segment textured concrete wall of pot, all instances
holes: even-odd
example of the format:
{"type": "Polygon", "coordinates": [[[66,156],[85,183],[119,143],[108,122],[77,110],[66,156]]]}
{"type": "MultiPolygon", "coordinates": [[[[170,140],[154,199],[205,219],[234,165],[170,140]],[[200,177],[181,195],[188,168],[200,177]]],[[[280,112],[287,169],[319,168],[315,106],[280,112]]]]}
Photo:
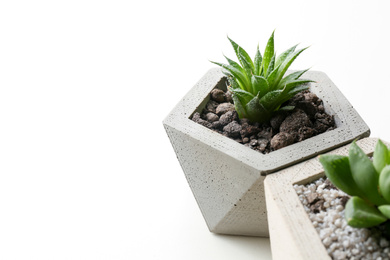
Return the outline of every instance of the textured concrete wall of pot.
{"type": "Polygon", "coordinates": [[[334,116],[338,128],[265,155],[251,149],[196,123],[189,119],[194,112],[202,110],[208,101],[210,91],[215,88],[226,89],[226,78],[219,68],[210,70],[206,74],[175,107],[163,122],[164,126],[194,195],[211,232],[226,234],[261,236],[268,236],[268,227],[263,182],[265,175],[348,143],[357,138],[369,136],[369,128],[337,88],[323,72],[307,72],[302,76],[317,82],[311,83],[310,90],[324,100],[325,111],[334,116]]]}
{"type": "MultiPolygon", "coordinates": [[[[310,259],[316,259],[320,260],[325,259],[331,259],[322,243],[320,238],[293,187],[294,184],[307,184],[324,176],[324,172],[322,166],[316,157],[268,176],[264,182],[266,196],[271,244],[272,255],[274,260],[282,260],[289,259],[293,260],[310,259]]],[[[372,138],[366,138],[356,142],[366,154],[372,154],[375,148],[377,139],[372,138]]],[[[349,144],[331,152],[333,154],[348,155],[349,144]]]]}

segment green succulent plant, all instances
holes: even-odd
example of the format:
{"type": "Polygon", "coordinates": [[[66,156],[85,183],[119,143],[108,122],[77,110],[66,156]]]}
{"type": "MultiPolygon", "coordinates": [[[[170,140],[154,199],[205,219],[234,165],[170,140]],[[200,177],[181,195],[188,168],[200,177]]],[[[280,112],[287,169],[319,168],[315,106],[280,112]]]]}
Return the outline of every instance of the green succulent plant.
{"type": "Polygon", "coordinates": [[[262,56],[257,45],[257,52],[253,61],[245,50],[228,37],[228,38],[234,49],[236,55],[240,63],[238,63],[226,57],[228,64],[224,64],[211,61],[213,63],[223,68],[224,72],[227,76],[229,85],[228,88],[231,92],[235,108],[240,118],[247,118],[253,122],[264,122],[270,119],[275,112],[281,110],[291,110],[295,107],[289,106],[281,106],[296,94],[304,90],[308,89],[308,83],[312,80],[302,79],[298,79],[309,69],[297,71],[285,77],[284,76],[292,63],[307,47],[302,49],[296,50],[296,45],[276,56],[274,45],[274,31],[269,39],[264,52],[264,56],[262,56]]]}
{"type": "Polygon", "coordinates": [[[349,225],[353,227],[363,228],[372,227],[383,223],[390,219],[390,153],[389,149],[382,141],[378,140],[375,149],[372,161],[354,141],[349,148],[349,156],[331,155],[320,155],[319,160],[323,166],[327,178],[338,188],[351,196],[346,205],[345,210],[345,217],[349,225]]]}

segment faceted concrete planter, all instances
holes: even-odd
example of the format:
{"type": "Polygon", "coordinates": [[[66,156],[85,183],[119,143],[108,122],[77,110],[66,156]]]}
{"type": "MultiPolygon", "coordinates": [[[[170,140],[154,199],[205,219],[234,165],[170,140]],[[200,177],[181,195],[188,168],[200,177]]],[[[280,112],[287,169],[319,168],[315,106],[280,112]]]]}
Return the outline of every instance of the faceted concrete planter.
{"type": "MultiPolygon", "coordinates": [[[[306,184],[314,181],[324,176],[324,172],[322,166],[316,157],[268,176],[264,182],[268,214],[269,228],[271,243],[272,256],[274,260],[283,260],[287,259],[292,260],[310,259],[327,260],[331,259],[326,250],[319,236],[303,206],[293,186],[295,184],[306,184]]],[[[374,150],[378,139],[370,138],[366,138],[356,142],[367,155],[371,155],[374,150]]],[[[349,144],[340,148],[330,152],[331,154],[348,155],[349,144]]]]}
{"type": "Polygon", "coordinates": [[[258,236],[269,236],[263,184],[265,175],[348,143],[357,138],[369,136],[369,128],[337,88],[323,72],[308,72],[301,77],[311,79],[317,82],[311,84],[310,90],[324,100],[325,111],[334,116],[338,128],[301,142],[264,155],[196,123],[189,119],[194,112],[200,112],[208,102],[210,91],[215,88],[226,89],[225,77],[219,68],[210,70],[205,75],[176,106],[163,122],[164,126],[193,193],[211,232],[226,234],[258,236]]]}

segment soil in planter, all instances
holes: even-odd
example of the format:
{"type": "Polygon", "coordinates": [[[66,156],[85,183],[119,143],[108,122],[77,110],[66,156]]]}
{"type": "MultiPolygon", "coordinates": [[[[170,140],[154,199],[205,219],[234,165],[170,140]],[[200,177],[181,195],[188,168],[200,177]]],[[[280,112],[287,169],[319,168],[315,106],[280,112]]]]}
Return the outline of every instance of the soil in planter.
{"type": "Polygon", "coordinates": [[[339,190],[334,186],[326,178],[322,178],[306,185],[293,185],[303,205],[319,235],[329,255],[334,259],[382,259],[380,260],[390,259],[390,241],[385,235],[385,225],[381,225],[373,228],[355,228],[348,226],[344,216],[344,207],[349,198],[345,193],[339,190]]]}
{"type": "Polygon", "coordinates": [[[230,91],[215,89],[210,92],[210,100],[201,113],[196,112],[192,117],[192,120],[206,127],[222,134],[257,151],[265,154],[322,133],[336,128],[334,117],[325,112],[322,100],[318,98],[315,94],[308,91],[304,91],[296,95],[286,103],[286,105],[295,106],[294,110],[286,112],[278,112],[269,122],[260,124],[251,122],[247,119],[239,119],[234,107],[230,91]]]}

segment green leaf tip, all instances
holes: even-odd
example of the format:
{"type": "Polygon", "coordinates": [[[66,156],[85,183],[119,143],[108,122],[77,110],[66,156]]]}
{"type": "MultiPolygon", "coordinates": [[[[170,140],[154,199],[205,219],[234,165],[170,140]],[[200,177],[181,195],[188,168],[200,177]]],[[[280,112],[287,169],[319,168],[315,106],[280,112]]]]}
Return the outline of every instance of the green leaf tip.
{"type": "Polygon", "coordinates": [[[371,227],[376,226],[386,221],[387,219],[379,210],[368,203],[364,200],[358,197],[354,196],[347,202],[345,209],[345,217],[349,225],[353,227],[362,228],[367,228],[371,227]]]}

